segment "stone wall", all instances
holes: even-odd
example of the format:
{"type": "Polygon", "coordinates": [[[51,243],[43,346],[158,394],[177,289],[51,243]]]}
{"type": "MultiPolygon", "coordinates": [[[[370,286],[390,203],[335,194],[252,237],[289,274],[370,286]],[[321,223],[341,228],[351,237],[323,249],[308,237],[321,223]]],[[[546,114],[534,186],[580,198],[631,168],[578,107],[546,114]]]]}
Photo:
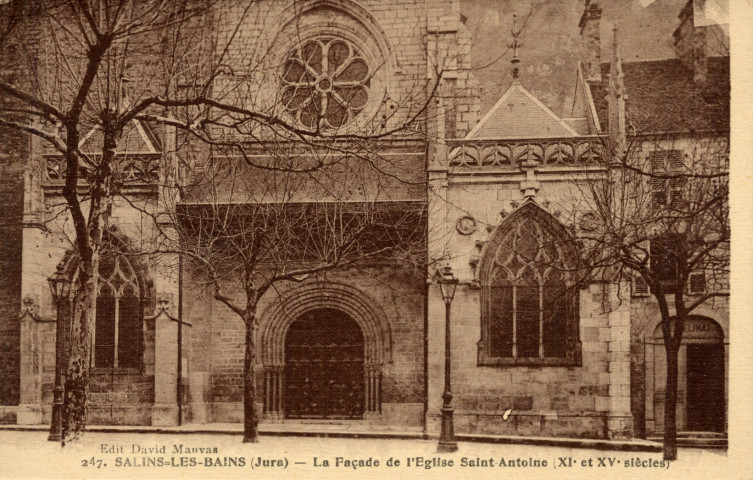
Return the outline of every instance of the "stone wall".
{"type": "Polygon", "coordinates": [[[249,107],[260,111],[282,113],[279,95],[281,68],[290,49],[312,36],[330,34],[351,40],[370,61],[370,102],[356,122],[341,131],[372,134],[403,127],[407,120],[418,117],[408,128],[397,134],[403,136],[425,131],[424,122],[433,122],[435,117],[425,105],[430,95],[445,96],[454,107],[447,121],[451,126],[452,137],[463,137],[479,119],[478,83],[470,72],[471,36],[462,23],[458,0],[417,0],[319,1],[310,0],[303,2],[257,2],[248,11],[242,3],[229,8],[215,19],[221,34],[219,42],[234,40],[225,57],[236,72],[254,72],[249,89],[265,93],[242,100],[249,107]],[[440,72],[449,88],[434,91],[434,86],[440,72]],[[239,26],[237,18],[244,18],[239,26]]]}
{"type": "MultiPolygon", "coordinates": [[[[263,1],[251,6],[239,28],[236,41],[227,52],[227,61],[235,72],[253,71],[253,90],[266,93],[244,101],[247,106],[262,111],[279,112],[280,68],[291,49],[316,35],[333,35],[348,39],[369,60],[371,69],[370,102],[354,125],[343,128],[343,133],[373,133],[402,126],[405,121],[417,115],[418,119],[395,136],[416,138],[420,143],[428,140],[423,133],[430,130],[437,117],[434,110],[423,111],[438,70],[447,83],[437,93],[448,97],[457,108],[446,113],[452,137],[464,135],[478,120],[477,84],[470,73],[470,38],[460,20],[459,4],[456,0],[426,1],[369,0],[356,2],[338,1],[277,2],[263,1]]],[[[186,281],[185,310],[188,320],[192,323],[189,368],[191,407],[187,416],[196,421],[241,421],[244,326],[238,316],[212,298],[212,288],[200,276],[188,276],[186,281]]],[[[409,423],[420,424],[423,406],[425,382],[423,370],[423,283],[408,278],[396,268],[384,268],[364,275],[353,272],[327,274],[329,280],[353,285],[385,310],[391,334],[391,361],[383,367],[381,390],[384,422],[403,416],[409,423]]],[[[370,147],[375,158],[388,161],[387,170],[398,169],[401,177],[423,181],[426,162],[424,145],[408,145],[413,151],[401,160],[400,144],[392,139],[370,147]]],[[[378,199],[425,198],[425,191],[413,194],[419,188],[402,182],[393,192],[389,177],[383,176],[373,183],[382,191],[378,199]]],[[[229,10],[216,18],[221,42],[234,35],[239,11],[229,10]]],[[[265,371],[257,357],[257,392],[263,392],[265,371]]],[[[257,313],[262,316],[271,298],[264,297],[257,313]]],[[[274,295],[281,295],[292,286],[281,286],[274,295]]],[[[233,296],[240,293],[229,287],[233,296]]],[[[431,133],[428,142],[435,143],[431,133]]]]}
{"type": "MultiPolygon", "coordinates": [[[[572,366],[519,366],[513,365],[481,366],[479,359],[479,343],[481,339],[481,293],[477,269],[486,244],[496,228],[525,202],[533,201],[541,210],[568,229],[574,228],[588,203],[583,197],[582,185],[588,181],[588,173],[544,168],[536,172],[534,182],[530,182],[524,172],[507,172],[475,171],[450,168],[446,190],[439,192],[439,197],[446,195],[446,205],[436,205],[434,209],[445,212],[436,216],[431,228],[434,245],[430,252],[449,252],[449,262],[460,283],[452,305],[452,389],[456,432],[466,433],[603,438],[623,438],[632,436],[630,413],[629,333],[630,315],[628,304],[618,302],[616,296],[621,286],[598,283],[587,284],[579,289],[578,339],[581,343],[581,362],[572,366]],[[474,218],[475,227],[464,235],[455,223],[465,215],[474,218]],[[508,408],[513,410],[506,420],[503,415],[508,408]]],[[[430,430],[438,431],[444,374],[444,306],[437,288],[433,285],[429,292],[429,402],[427,420],[430,430]]]]}
{"type": "MultiPolygon", "coordinates": [[[[23,195],[23,165],[18,159],[23,157],[24,149],[13,148],[9,154],[1,156],[0,173],[2,180],[0,187],[0,239],[0,313],[0,378],[4,378],[0,385],[0,405],[18,405],[20,380],[19,361],[20,324],[18,320],[21,314],[21,263],[23,195]]],[[[15,140],[17,147],[23,147],[24,136],[11,135],[3,130],[0,141],[6,145],[13,145],[15,140]]],[[[14,423],[16,419],[0,414],[0,423],[14,423]]]]}
{"type": "MultiPolygon", "coordinates": [[[[120,424],[141,425],[164,424],[164,418],[172,419],[168,423],[177,423],[177,396],[175,376],[177,372],[177,357],[160,361],[161,370],[157,369],[157,337],[163,332],[162,344],[159,350],[163,355],[176,353],[175,334],[156,327],[161,323],[177,325],[175,320],[159,316],[158,301],[173,317],[177,316],[177,280],[173,266],[178,264],[169,254],[158,258],[134,257],[130,261],[143,281],[142,302],[144,320],[141,332],[134,332],[134,337],[141,339],[140,364],[134,368],[92,368],[88,414],[89,422],[96,424],[120,424]],[[169,404],[159,411],[154,408],[157,393],[161,393],[162,402],[169,404]]],[[[67,239],[72,238],[70,221],[66,215],[57,215],[47,220],[45,231],[29,223],[23,232],[24,238],[18,245],[23,247],[23,276],[22,289],[18,298],[30,298],[33,312],[24,316],[21,322],[21,407],[18,423],[31,424],[49,422],[55,364],[55,321],[57,314],[46,279],[50,276],[72,247],[67,239]]],[[[130,247],[149,251],[155,234],[149,214],[145,216],[128,202],[115,200],[109,224],[116,229],[118,235],[135,241],[130,247]]],[[[142,191],[131,195],[130,201],[148,210],[154,208],[154,194],[142,191]]],[[[57,187],[39,186],[47,206],[60,205],[62,201],[57,187]]]]}
{"type": "MultiPolygon", "coordinates": [[[[658,302],[654,296],[649,293],[630,297],[631,309],[631,329],[630,333],[631,351],[630,367],[631,377],[631,409],[635,423],[635,436],[646,437],[661,430],[663,422],[663,407],[661,398],[665,389],[664,381],[666,377],[663,340],[654,338],[655,330],[661,319],[658,302]]],[[[647,166],[651,153],[661,150],[680,150],[683,163],[701,168],[705,165],[717,166],[728,153],[728,140],[724,135],[714,136],[704,133],[686,135],[669,135],[644,141],[635,149],[635,153],[647,166]]],[[[707,318],[719,324],[724,334],[725,352],[729,352],[729,302],[724,293],[729,291],[729,276],[724,265],[716,264],[705,272],[707,290],[722,293],[720,297],[709,299],[689,313],[707,318]]],[[[688,341],[684,340],[679,354],[678,403],[677,411],[678,429],[685,428],[686,415],[685,408],[685,369],[684,347],[688,341]]],[[[686,289],[685,296],[686,305],[696,301],[698,297],[686,289]]],[[[674,312],[673,296],[667,296],[670,313],[674,312]]],[[[728,253],[720,252],[717,259],[728,257],[728,253]]],[[[729,371],[728,361],[725,368],[725,376],[729,371]]],[[[725,388],[729,388],[726,376],[725,388]]],[[[680,28],[687,28],[684,23],[680,28]]]]}
{"type": "MultiPolygon", "coordinates": [[[[362,270],[334,271],[312,278],[301,284],[278,284],[264,296],[259,304],[260,332],[265,328],[265,311],[289,290],[312,283],[322,284],[349,285],[383,313],[388,323],[390,344],[384,346],[387,350],[382,372],[381,391],[382,417],[376,421],[391,424],[405,424],[420,425],[423,411],[424,387],[423,282],[414,274],[395,267],[368,267],[362,270]]],[[[190,382],[190,416],[196,423],[242,421],[243,381],[244,328],[241,318],[213,298],[213,289],[206,286],[205,279],[187,271],[184,312],[186,320],[192,323],[190,353],[188,363],[190,382]]],[[[264,345],[258,340],[256,358],[257,386],[257,406],[260,410],[264,392],[264,345]]],[[[237,299],[242,299],[242,294],[234,284],[228,283],[223,286],[226,293],[237,299]]]]}
{"type": "MultiPolygon", "coordinates": [[[[92,368],[90,375],[90,391],[87,408],[87,421],[92,424],[133,425],[152,425],[152,405],[154,401],[155,384],[154,379],[154,320],[145,322],[143,364],[140,368],[119,369],[107,368],[92,368]]],[[[21,387],[25,413],[18,423],[50,423],[55,370],[56,323],[49,318],[41,318],[33,314],[25,314],[21,320],[23,333],[22,340],[24,351],[22,363],[23,380],[21,387]]]]}
{"type": "MultiPolygon", "coordinates": [[[[0,272],[0,378],[4,378],[0,385],[0,423],[16,422],[15,414],[10,409],[4,410],[1,406],[18,406],[20,399],[20,328],[19,319],[22,313],[21,278],[22,273],[21,262],[22,257],[24,182],[25,165],[30,152],[29,135],[20,133],[16,130],[3,126],[0,130],[0,180],[0,272]]],[[[3,60],[0,70],[0,78],[7,82],[23,82],[27,76],[23,66],[26,52],[33,48],[13,41],[4,41],[0,46],[0,56],[3,60]]],[[[0,13],[4,26],[10,15],[25,9],[23,5],[15,5],[3,8],[0,13]]],[[[21,106],[7,95],[0,95],[0,108],[10,110],[21,106]]],[[[28,28],[29,35],[33,37],[34,29],[28,28]]]]}
{"type": "MultiPolygon", "coordinates": [[[[603,310],[602,300],[604,293],[601,285],[592,285],[580,291],[580,340],[582,344],[582,364],[578,366],[478,366],[478,353],[480,334],[480,290],[461,284],[452,303],[452,388],[456,433],[485,433],[532,436],[558,436],[600,438],[607,438],[607,415],[610,407],[609,314],[603,310]],[[502,414],[508,409],[514,409],[507,421],[502,414]]],[[[433,286],[430,292],[430,331],[435,332],[430,338],[429,423],[437,427],[443,380],[443,344],[444,314],[439,291],[433,286]]]]}

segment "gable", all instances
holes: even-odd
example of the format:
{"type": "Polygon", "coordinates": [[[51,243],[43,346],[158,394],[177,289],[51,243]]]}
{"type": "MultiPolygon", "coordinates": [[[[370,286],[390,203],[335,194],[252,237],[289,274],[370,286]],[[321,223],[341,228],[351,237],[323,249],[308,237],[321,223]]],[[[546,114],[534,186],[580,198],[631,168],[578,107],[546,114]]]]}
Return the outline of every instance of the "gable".
{"type": "MultiPolygon", "coordinates": [[[[116,153],[159,153],[160,146],[157,141],[157,137],[151,131],[149,126],[142,122],[137,120],[133,120],[126,125],[123,130],[122,135],[117,142],[116,153]]],[[[84,136],[79,145],[80,150],[89,154],[95,154],[100,152],[103,144],[103,135],[100,127],[94,127],[84,136]]]]}
{"type": "Polygon", "coordinates": [[[482,119],[466,138],[471,139],[494,138],[526,138],[571,137],[578,135],[576,131],[549,109],[521,85],[516,83],[512,85],[502,97],[482,119]]]}

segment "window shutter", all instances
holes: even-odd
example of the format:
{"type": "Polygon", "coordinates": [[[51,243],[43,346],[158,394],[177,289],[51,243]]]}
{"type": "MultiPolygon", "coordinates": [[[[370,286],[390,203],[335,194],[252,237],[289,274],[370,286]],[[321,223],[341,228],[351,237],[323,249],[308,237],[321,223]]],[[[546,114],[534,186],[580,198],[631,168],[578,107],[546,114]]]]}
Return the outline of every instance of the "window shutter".
{"type": "Polygon", "coordinates": [[[682,150],[671,150],[667,152],[668,164],[667,166],[670,173],[678,173],[684,171],[684,165],[682,159],[682,150]]]}
{"type": "Polygon", "coordinates": [[[680,174],[684,172],[683,153],[681,150],[670,150],[666,151],[660,150],[649,153],[649,160],[652,174],[657,176],[651,178],[650,182],[652,197],[652,203],[655,208],[668,205],[674,205],[678,206],[681,200],[682,188],[685,184],[687,179],[685,177],[667,178],[662,177],[680,174]]]}
{"type": "Polygon", "coordinates": [[[661,286],[664,293],[669,294],[675,293],[677,289],[683,287],[678,282],[678,252],[681,248],[683,240],[680,235],[666,233],[652,238],[650,245],[650,260],[651,268],[661,286]]]}
{"type": "MultiPolygon", "coordinates": [[[[631,278],[631,284],[632,296],[637,297],[644,297],[650,295],[650,288],[641,275],[637,272],[633,272],[631,278]]],[[[650,267],[651,263],[651,241],[645,240],[640,243],[641,248],[645,250],[647,258],[642,258],[650,267]]]]}
{"type": "Polygon", "coordinates": [[[688,294],[701,294],[705,293],[706,289],[706,285],[705,276],[703,272],[694,272],[690,274],[688,282],[688,294]]]}
{"type": "Polygon", "coordinates": [[[648,285],[645,281],[642,276],[636,274],[632,278],[632,295],[635,297],[645,297],[650,295],[650,290],[648,285]]]}
{"type": "MultiPolygon", "coordinates": [[[[675,207],[680,208],[682,207],[682,189],[686,182],[686,177],[677,177],[669,179],[669,186],[670,204],[675,207]]],[[[682,151],[678,150],[672,150],[668,152],[668,171],[669,175],[675,175],[682,174],[684,170],[684,165],[682,159],[682,151]]]]}
{"type": "MultiPolygon", "coordinates": [[[[650,185],[652,200],[652,207],[657,208],[666,205],[666,192],[664,179],[660,177],[651,177],[650,181],[650,185]]],[[[650,161],[651,173],[655,175],[663,175],[665,172],[665,157],[663,151],[650,152],[649,161],[650,161]]]]}

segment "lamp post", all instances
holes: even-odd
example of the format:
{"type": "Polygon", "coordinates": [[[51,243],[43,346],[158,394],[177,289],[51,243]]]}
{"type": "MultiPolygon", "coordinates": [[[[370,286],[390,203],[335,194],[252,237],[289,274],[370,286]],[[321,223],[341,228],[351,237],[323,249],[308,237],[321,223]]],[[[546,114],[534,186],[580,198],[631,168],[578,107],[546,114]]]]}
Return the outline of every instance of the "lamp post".
{"type": "Polygon", "coordinates": [[[443,403],[441,410],[442,414],[442,419],[440,436],[438,446],[438,452],[452,452],[457,451],[458,447],[455,440],[453,415],[454,411],[451,405],[452,398],[451,387],[451,304],[458,284],[458,280],[453,274],[450,265],[438,269],[434,277],[439,285],[442,296],[445,306],[445,374],[444,391],[442,395],[443,403]]]}
{"type": "Polygon", "coordinates": [[[72,282],[63,271],[64,267],[60,263],[55,274],[48,278],[50,289],[57,308],[56,319],[56,356],[55,381],[53,395],[52,415],[50,433],[48,439],[50,441],[60,441],[62,437],[63,381],[63,359],[65,328],[65,324],[62,306],[69,297],[72,282]]]}

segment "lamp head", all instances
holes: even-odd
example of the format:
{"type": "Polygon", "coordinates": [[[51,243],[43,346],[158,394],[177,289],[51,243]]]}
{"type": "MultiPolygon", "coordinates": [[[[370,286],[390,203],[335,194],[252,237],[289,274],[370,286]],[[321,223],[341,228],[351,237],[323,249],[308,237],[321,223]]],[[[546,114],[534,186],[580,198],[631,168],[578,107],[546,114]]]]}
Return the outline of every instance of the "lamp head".
{"type": "Polygon", "coordinates": [[[435,281],[439,284],[443,300],[448,304],[453,300],[456,288],[459,282],[453,273],[450,266],[447,265],[438,269],[437,270],[434,276],[435,281]]]}
{"type": "Polygon", "coordinates": [[[48,279],[49,286],[54,300],[57,302],[69,296],[72,282],[64,272],[64,265],[59,264],[55,273],[50,277],[48,279]]]}

